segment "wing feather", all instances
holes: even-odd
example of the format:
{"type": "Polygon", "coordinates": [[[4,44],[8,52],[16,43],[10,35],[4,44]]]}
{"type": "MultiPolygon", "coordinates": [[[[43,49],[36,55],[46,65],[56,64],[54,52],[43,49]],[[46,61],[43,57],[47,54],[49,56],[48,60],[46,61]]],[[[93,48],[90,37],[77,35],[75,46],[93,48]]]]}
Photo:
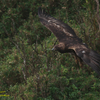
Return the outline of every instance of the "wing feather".
{"type": "Polygon", "coordinates": [[[94,51],[92,50],[91,50],[83,45],[77,46],[77,45],[70,48],[73,49],[77,55],[79,57],[88,65],[96,72],[100,75],[100,55],[94,51]]]}
{"type": "Polygon", "coordinates": [[[38,13],[41,23],[46,27],[52,32],[53,32],[56,37],[57,37],[59,41],[63,38],[67,37],[68,36],[74,36],[75,38],[76,35],[74,31],[71,27],[64,23],[59,20],[57,20],[57,19],[50,16],[46,14],[44,10],[41,9],[41,6],[38,10],[38,13]]]}

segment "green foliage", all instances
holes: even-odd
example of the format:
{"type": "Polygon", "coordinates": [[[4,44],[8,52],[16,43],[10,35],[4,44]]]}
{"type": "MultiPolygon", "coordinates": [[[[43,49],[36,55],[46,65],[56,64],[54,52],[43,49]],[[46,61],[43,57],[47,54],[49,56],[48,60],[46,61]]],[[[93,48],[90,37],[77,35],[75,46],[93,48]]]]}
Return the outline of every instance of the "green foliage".
{"type": "Polygon", "coordinates": [[[84,65],[82,69],[76,65],[72,55],[68,54],[59,54],[61,53],[51,51],[52,48],[56,39],[56,38],[49,30],[42,26],[37,15],[38,7],[42,6],[48,12],[53,16],[57,18],[70,25],[75,31],[78,36],[92,48],[93,48],[99,52],[100,48],[99,42],[100,42],[99,34],[97,34],[98,30],[98,25],[95,17],[96,7],[96,3],[91,0],[64,0],[23,0],[25,1],[19,0],[1,0],[0,3],[0,60],[0,91],[6,91],[5,95],[11,95],[9,96],[4,96],[0,97],[0,100],[37,100],[99,100],[100,96],[100,81],[98,77],[95,73],[91,71],[91,69],[84,65]]]}

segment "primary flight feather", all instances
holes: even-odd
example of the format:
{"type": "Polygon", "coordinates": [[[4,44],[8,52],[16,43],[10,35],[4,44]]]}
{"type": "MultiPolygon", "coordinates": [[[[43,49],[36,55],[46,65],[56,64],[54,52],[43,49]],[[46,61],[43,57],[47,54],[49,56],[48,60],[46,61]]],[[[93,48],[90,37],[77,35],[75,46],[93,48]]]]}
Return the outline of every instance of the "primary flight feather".
{"type": "Polygon", "coordinates": [[[40,19],[40,22],[53,33],[54,33],[54,34],[57,38],[59,40],[59,44],[54,46],[52,50],[56,50],[60,52],[61,53],[74,52],[77,57],[79,57],[81,59],[87,64],[95,71],[100,75],[100,55],[96,52],[90,49],[89,49],[87,45],[83,43],[81,39],[77,37],[77,36],[74,31],[70,26],[65,23],[61,22],[61,21],[46,14],[44,10],[41,9],[41,6],[38,10],[38,15],[40,19]]]}

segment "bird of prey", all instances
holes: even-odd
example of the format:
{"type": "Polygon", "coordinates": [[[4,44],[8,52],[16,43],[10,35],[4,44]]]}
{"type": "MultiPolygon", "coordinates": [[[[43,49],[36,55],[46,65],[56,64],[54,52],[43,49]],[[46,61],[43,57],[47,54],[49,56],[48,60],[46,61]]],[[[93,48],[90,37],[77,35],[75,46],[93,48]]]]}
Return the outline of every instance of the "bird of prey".
{"type": "Polygon", "coordinates": [[[55,18],[50,16],[51,15],[46,14],[46,12],[39,7],[38,11],[38,15],[40,19],[40,22],[54,34],[57,38],[59,42],[59,44],[54,46],[52,49],[52,50],[56,50],[60,52],[61,53],[65,53],[70,52],[68,53],[74,52],[77,57],[79,58],[92,68],[92,69],[100,75],[100,55],[96,52],[88,48],[88,46],[82,42],[82,40],[78,37],[77,36],[74,31],[70,26],[55,18]]]}

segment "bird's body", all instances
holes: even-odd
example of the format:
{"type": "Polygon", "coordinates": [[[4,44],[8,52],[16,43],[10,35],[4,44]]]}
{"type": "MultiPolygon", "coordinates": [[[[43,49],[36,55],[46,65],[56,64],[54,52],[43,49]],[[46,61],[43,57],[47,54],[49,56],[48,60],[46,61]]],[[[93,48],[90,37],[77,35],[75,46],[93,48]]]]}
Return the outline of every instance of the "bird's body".
{"type": "Polygon", "coordinates": [[[82,40],[78,37],[77,36],[72,28],[68,25],[64,23],[59,20],[56,19],[52,17],[47,15],[41,8],[39,8],[38,13],[41,23],[53,33],[54,33],[54,34],[57,38],[59,40],[59,44],[54,46],[53,49],[54,50],[56,50],[60,52],[61,53],[74,52],[77,57],[79,57],[81,59],[87,64],[100,75],[100,55],[94,51],[88,48],[88,46],[82,42],[82,40]]]}

